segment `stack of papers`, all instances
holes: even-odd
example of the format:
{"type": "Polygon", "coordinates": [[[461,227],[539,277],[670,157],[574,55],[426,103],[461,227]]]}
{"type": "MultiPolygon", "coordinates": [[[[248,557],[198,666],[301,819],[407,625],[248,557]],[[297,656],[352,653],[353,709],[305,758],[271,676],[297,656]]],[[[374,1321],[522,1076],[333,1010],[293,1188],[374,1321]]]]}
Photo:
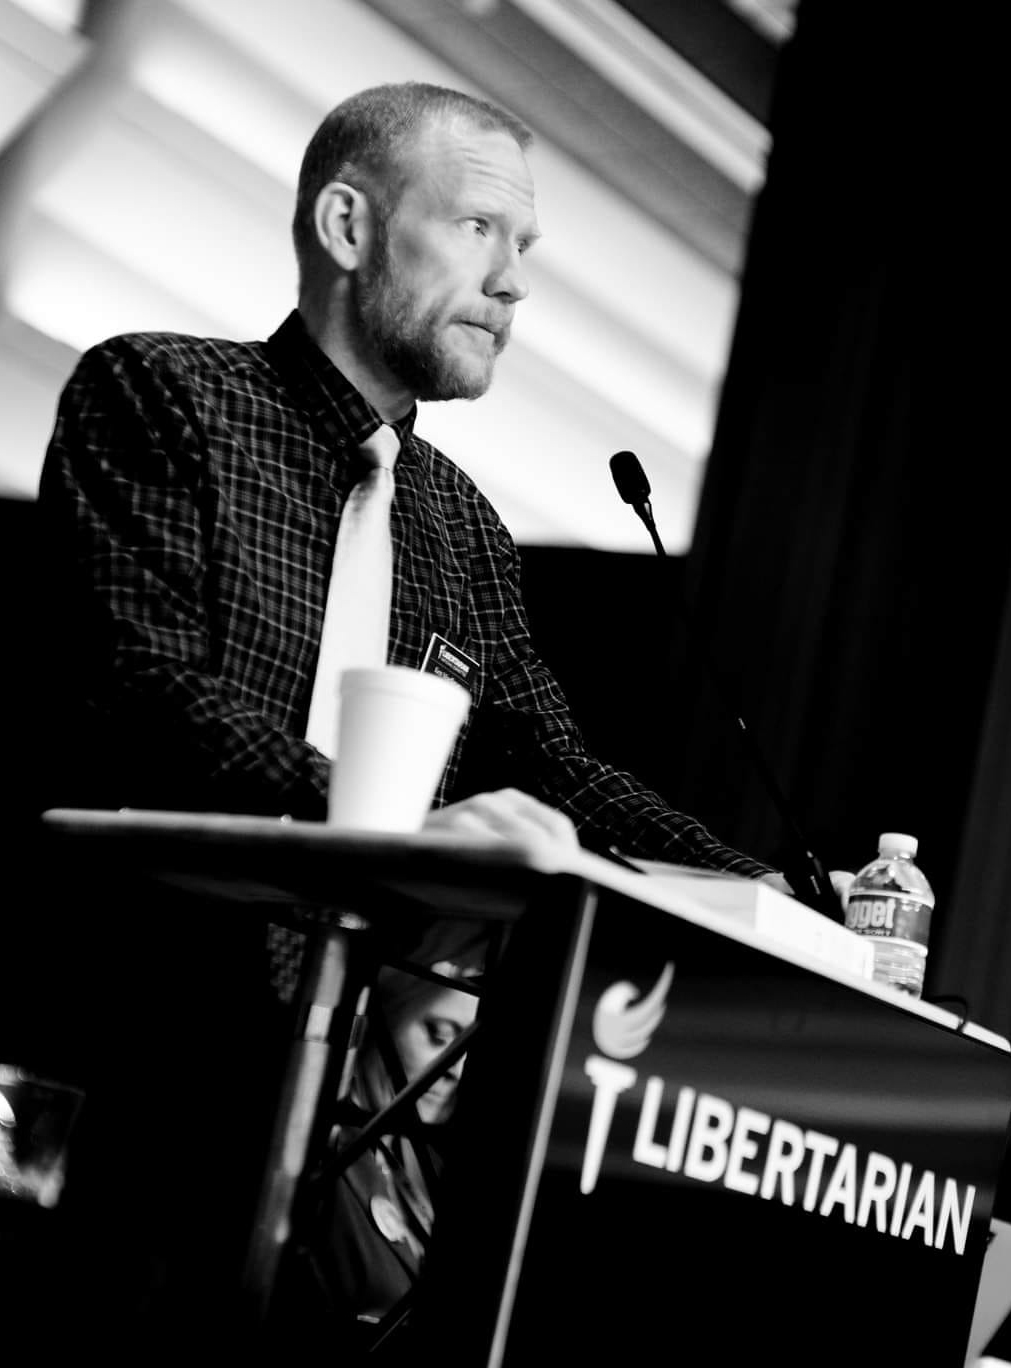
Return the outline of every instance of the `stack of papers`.
{"type": "Polygon", "coordinates": [[[752,928],[769,939],[816,958],[841,971],[868,979],[873,978],[873,954],[871,942],[763,881],[684,866],[624,857],[636,868],[715,913],[752,928]]]}

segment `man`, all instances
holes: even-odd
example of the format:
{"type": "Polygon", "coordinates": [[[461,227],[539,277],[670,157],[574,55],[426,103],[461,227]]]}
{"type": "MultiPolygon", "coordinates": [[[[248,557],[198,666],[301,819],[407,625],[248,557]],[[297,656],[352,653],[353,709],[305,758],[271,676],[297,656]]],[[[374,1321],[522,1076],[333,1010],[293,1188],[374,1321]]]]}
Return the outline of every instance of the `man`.
{"type": "MultiPolygon", "coordinates": [[[[366,90],[335,109],[310,141],[301,171],[293,229],[300,270],[298,307],[265,344],[148,333],[114,338],[86,352],[64,390],[38,496],[56,569],[61,702],[66,719],[57,736],[49,804],[205,810],[325,819],[330,761],[306,736],[335,542],[350,491],[364,471],[358,449],[385,423],[398,437],[392,522],[395,559],[388,659],[419,670],[439,642],[464,662],[472,706],[436,795],[429,828],[517,837],[546,834],[565,842],[779,880],[765,865],[724,846],[698,822],[588,754],[556,683],[532,648],[520,595],[517,551],[493,509],[467,477],[413,431],[416,401],[479,397],[487,388],[527,285],[523,263],[538,234],[525,128],[503,111],[455,92],[414,84],[366,90]]],[[[179,918],[171,905],[155,916],[147,900],[126,912],[126,933],[99,922],[110,946],[127,943],[134,958],[118,981],[133,992],[135,1018],[119,1003],[103,1037],[136,1045],[138,1069],[118,1068],[110,1083],[153,1073],[151,1036],[170,1013],[187,1044],[169,1043],[171,1086],[165,1086],[166,1124],[183,1117],[234,1158],[220,1128],[245,1124],[240,1050],[228,1049],[228,1068],[215,1072],[196,1062],[205,1042],[247,1040],[245,1006],[221,1001],[217,1030],[207,1033],[188,996],[222,999],[245,979],[234,967],[235,945],[167,954],[166,935],[179,918]],[[185,980],[184,1013],[173,1005],[185,980]]],[[[206,1224],[232,1166],[228,1159],[200,1179],[216,1184],[182,1264],[190,1281],[214,1289],[215,1245],[206,1224]]],[[[191,1185],[177,1183],[158,1203],[159,1218],[176,1230],[191,1185]]],[[[147,1158],[163,1119],[149,1099],[144,1124],[147,1169],[162,1176],[172,1161],[147,1158]]],[[[201,935],[218,925],[212,913],[201,920],[201,935]]]]}
{"type": "Polygon", "coordinates": [[[74,804],[199,809],[324,818],[329,761],[304,738],[335,536],[350,488],[363,472],[356,448],[384,422],[399,438],[392,519],[396,558],[388,661],[420,669],[433,642],[446,643],[466,664],[472,707],[438,791],[429,827],[507,835],[548,832],[560,840],[775,879],[766,866],[728,848],[656,794],[588,755],[556,684],[531,647],[521,600],[516,549],[488,502],[458,469],[413,433],[416,401],[477,397],[488,388],[517,304],[528,294],[523,259],[538,237],[532,182],[524,154],[531,136],[514,118],[483,102],[445,89],[412,84],[371,89],[344,102],[320,125],[304,156],[293,225],[300,272],[298,308],[265,345],[152,334],[115,338],[87,353],[66,387],[42,477],[39,502],[52,528],[76,670],[70,682],[83,716],[65,731],[54,800],[74,804]]]}

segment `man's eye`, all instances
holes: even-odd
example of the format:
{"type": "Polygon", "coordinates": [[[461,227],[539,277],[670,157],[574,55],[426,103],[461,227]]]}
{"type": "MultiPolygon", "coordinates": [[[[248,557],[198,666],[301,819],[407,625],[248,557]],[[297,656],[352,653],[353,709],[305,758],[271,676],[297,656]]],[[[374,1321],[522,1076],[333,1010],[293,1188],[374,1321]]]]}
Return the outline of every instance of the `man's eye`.
{"type": "Polygon", "coordinates": [[[434,1046],[443,1047],[451,1043],[455,1036],[455,1032],[448,1026],[436,1023],[426,1023],[426,1029],[430,1043],[434,1046]]]}
{"type": "Polygon", "coordinates": [[[477,234],[482,236],[486,235],[488,228],[488,221],[481,218],[472,218],[466,221],[471,229],[477,234]]]}

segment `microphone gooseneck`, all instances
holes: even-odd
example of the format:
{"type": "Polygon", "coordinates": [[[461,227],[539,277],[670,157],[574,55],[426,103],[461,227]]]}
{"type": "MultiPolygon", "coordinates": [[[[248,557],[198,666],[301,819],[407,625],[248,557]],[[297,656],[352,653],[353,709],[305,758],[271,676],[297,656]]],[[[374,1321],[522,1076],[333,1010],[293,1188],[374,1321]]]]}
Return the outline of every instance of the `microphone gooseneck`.
{"type": "MultiPolygon", "coordinates": [[[[801,829],[795,814],[738,708],[730,700],[726,682],[716,665],[705,633],[697,617],[682,595],[680,608],[720,699],[747,743],[753,763],[792,838],[797,854],[783,871],[797,898],[835,921],[842,921],[841,904],[823,864],[812,850],[801,829]]],[[[651,486],[638,458],[631,451],[620,451],[610,458],[610,468],[616,488],[623,501],[630,504],[649,532],[657,555],[664,557],[666,552],[656,528],[650,503],[651,486]]]]}

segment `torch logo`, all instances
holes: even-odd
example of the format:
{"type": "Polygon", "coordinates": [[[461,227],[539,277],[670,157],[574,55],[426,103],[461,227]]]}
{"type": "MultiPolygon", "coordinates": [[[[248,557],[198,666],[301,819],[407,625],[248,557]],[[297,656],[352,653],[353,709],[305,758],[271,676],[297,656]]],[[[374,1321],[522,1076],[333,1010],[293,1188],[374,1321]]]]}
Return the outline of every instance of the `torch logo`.
{"type": "Polygon", "coordinates": [[[602,994],[595,1008],[592,1021],[593,1039],[601,1054],[589,1055],[584,1067],[595,1088],[579,1190],[588,1195],[595,1187],[612,1120],[617,1097],[637,1080],[637,1070],[617,1061],[633,1058],[645,1051],[662,1019],[674,973],[674,962],[667,962],[657,982],[645,995],[640,997],[638,987],[626,981],[615,983],[602,994]]]}

